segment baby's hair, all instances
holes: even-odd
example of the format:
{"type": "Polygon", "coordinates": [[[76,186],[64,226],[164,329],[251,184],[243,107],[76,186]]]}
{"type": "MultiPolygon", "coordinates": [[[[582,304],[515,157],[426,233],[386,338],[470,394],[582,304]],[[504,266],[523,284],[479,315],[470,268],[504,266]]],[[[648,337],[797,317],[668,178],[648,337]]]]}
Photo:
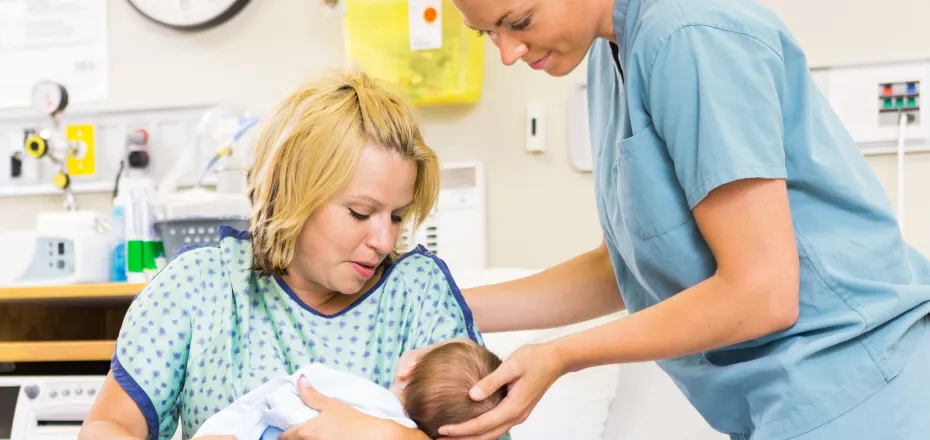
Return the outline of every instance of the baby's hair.
{"type": "Polygon", "coordinates": [[[474,401],[469,395],[470,389],[479,381],[491,373],[501,365],[502,360],[492,352],[472,341],[454,341],[442,345],[426,353],[416,363],[404,392],[405,408],[410,418],[431,438],[439,438],[438,429],[443,426],[468,421],[494,408],[506,397],[506,387],[501,388],[482,401],[474,401]]]}

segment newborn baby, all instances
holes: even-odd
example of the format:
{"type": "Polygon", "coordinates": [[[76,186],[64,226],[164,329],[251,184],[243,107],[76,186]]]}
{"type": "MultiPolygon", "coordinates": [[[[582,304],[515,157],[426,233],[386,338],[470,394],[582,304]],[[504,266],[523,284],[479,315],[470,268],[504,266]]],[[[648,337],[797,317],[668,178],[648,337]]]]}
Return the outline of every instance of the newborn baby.
{"type": "MultiPolygon", "coordinates": [[[[276,440],[283,431],[300,424],[319,414],[300,400],[296,381],[304,374],[312,386],[321,393],[341,401],[371,416],[392,420],[404,426],[420,429],[431,438],[439,438],[438,429],[442,426],[468,421],[492,409],[505,398],[506,390],[502,389],[483,401],[475,402],[467,395],[472,386],[495,370],[501,363],[501,358],[469,339],[455,339],[442,344],[422,355],[413,367],[406,381],[396,381],[389,391],[366,379],[318,364],[313,364],[301,369],[293,375],[272,380],[244,396],[206,421],[194,437],[210,435],[229,435],[239,440],[276,440]]],[[[406,367],[403,357],[398,363],[397,370],[402,372],[406,367]]]]}

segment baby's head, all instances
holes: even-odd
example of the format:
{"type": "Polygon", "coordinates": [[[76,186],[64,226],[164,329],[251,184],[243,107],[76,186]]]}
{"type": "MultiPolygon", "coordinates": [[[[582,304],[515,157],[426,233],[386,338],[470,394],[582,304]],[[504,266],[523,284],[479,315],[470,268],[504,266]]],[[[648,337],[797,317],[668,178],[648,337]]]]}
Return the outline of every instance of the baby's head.
{"type": "Polygon", "coordinates": [[[468,421],[490,410],[500,403],[506,395],[506,387],[499,390],[483,401],[474,401],[469,396],[470,389],[480,380],[487,376],[500,366],[502,362],[499,357],[487,349],[470,340],[455,340],[441,345],[420,357],[410,374],[410,379],[403,391],[401,398],[408,416],[431,438],[439,438],[438,429],[443,426],[468,421]]]}

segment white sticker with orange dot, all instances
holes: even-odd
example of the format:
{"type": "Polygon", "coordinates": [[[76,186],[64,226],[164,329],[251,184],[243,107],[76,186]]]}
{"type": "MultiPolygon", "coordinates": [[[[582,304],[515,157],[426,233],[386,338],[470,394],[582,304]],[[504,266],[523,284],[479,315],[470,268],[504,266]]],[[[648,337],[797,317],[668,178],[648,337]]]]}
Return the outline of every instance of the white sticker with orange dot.
{"type": "Polygon", "coordinates": [[[409,0],[408,5],[410,28],[410,47],[412,51],[438,49],[442,47],[442,39],[441,0],[409,0]]]}

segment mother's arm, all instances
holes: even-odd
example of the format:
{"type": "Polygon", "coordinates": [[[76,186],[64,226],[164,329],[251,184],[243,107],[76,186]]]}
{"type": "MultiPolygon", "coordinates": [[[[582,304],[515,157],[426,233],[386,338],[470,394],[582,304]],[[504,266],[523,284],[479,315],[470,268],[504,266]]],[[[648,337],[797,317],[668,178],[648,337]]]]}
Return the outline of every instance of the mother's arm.
{"type": "Polygon", "coordinates": [[[320,393],[303,381],[298,381],[298,391],[302,400],[308,407],[317,410],[320,414],[301,425],[293,427],[282,433],[279,440],[366,440],[373,439],[396,440],[429,440],[428,436],[418,429],[408,428],[392,421],[367,415],[352,407],[338,400],[326,396],[320,393]]]}
{"type": "Polygon", "coordinates": [[[178,424],[177,397],[182,389],[190,347],[192,331],[189,292],[192,286],[200,286],[197,261],[198,250],[177,258],[158,274],[134,299],[127,312],[122,323],[109,373],[79,433],[79,440],[115,440],[157,438],[174,433],[178,424]]]}
{"type": "Polygon", "coordinates": [[[468,306],[472,309],[476,323],[483,332],[492,332],[548,328],[568,325],[600,317],[623,309],[624,307],[606,243],[602,241],[599,247],[539,273],[512,281],[466,289],[462,291],[468,306]]]}
{"type": "Polygon", "coordinates": [[[143,440],[147,438],[148,429],[145,417],[137,405],[116,381],[110,372],[106,378],[93,406],[86,417],[79,435],[78,440],[143,440]]]}

